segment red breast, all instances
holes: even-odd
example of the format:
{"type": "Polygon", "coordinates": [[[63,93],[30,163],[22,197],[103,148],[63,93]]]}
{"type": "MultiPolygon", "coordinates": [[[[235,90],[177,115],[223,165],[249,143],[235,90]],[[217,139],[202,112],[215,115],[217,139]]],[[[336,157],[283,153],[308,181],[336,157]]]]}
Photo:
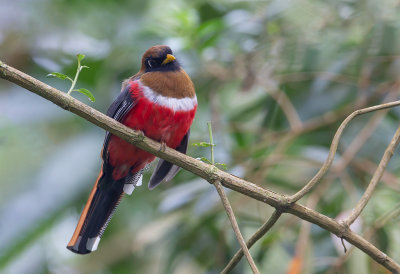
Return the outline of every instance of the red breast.
{"type": "MultiPolygon", "coordinates": [[[[166,46],[155,46],[146,51],[142,59],[142,66],[139,72],[123,83],[124,87],[128,87],[135,105],[127,114],[121,123],[134,129],[143,131],[146,136],[160,142],[165,142],[168,147],[176,148],[191,126],[197,107],[197,100],[193,84],[189,77],[172,54],[170,48],[166,46]]],[[[137,148],[117,137],[113,136],[109,143],[110,159],[111,166],[120,167],[115,169],[115,178],[126,176],[126,172],[132,167],[136,170],[142,169],[155,158],[153,155],[137,148]]]]}

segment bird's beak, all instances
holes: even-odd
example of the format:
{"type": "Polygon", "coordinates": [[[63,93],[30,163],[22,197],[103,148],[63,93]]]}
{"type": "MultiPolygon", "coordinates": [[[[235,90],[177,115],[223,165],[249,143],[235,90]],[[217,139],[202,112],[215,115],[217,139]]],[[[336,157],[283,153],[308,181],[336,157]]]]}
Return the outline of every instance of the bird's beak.
{"type": "Polygon", "coordinates": [[[171,62],[175,60],[175,57],[173,55],[169,54],[167,54],[167,55],[163,62],[162,61],[162,65],[164,65],[171,62]]]}

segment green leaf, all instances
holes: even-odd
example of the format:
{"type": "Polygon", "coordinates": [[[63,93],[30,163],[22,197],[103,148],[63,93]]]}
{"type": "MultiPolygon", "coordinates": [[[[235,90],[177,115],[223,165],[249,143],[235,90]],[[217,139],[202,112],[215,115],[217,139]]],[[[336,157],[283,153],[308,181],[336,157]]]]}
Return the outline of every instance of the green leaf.
{"type": "Polygon", "coordinates": [[[85,57],[85,55],[81,54],[77,54],[77,58],[79,62],[83,60],[85,57]]]}
{"type": "Polygon", "coordinates": [[[212,164],[211,161],[204,157],[201,157],[200,160],[206,163],[211,164],[212,164]]]}
{"type": "Polygon", "coordinates": [[[52,72],[50,73],[45,77],[55,77],[62,80],[68,79],[69,80],[72,82],[74,81],[68,76],[64,74],[56,72],[52,72]]]}
{"type": "Polygon", "coordinates": [[[79,72],[83,71],[81,70],[85,68],[90,68],[87,66],[79,66],[79,72]]]}
{"type": "Polygon", "coordinates": [[[85,95],[89,98],[90,101],[95,102],[95,98],[92,93],[89,90],[82,88],[78,89],[74,89],[73,91],[76,91],[81,93],[85,95]]]}
{"type": "Polygon", "coordinates": [[[221,167],[225,170],[227,170],[227,165],[223,163],[217,163],[214,165],[217,165],[221,167]]]}
{"type": "Polygon", "coordinates": [[[211,145],[212,144],[205,142],[200,142],[198,143],[192,143],[193,146],[210,147],[211,145]]]}

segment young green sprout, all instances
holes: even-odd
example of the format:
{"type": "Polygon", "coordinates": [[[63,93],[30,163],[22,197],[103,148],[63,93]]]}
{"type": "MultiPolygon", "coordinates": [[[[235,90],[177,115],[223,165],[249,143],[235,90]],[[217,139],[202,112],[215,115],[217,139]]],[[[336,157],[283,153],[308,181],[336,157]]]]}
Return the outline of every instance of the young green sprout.
{"type": "Polygon", "coordinates": [[[52,72],[47,75],[47,77],[54,77],[63,80],[68,80],[72,83],[70,88],[67,93],[69,95],[74,91],[76,91],[83,94],[87,96],[90,101],[95,102],[95,98],[92,93],[88,90],[83,88],[75,89],[75,86],[80,73],[84,68],[90,68],[87,66],[83,66],[82,67],[81,62],[85,57],[85,55],[81,54],[77,54],[77,58],[78,64],[77,71],[73,80],[68,76],[64,74],[57,72],[52,72]]]}
{"type": "Polygon", "coordinates": [[[219,166],[226,170],[227,168],[226,164],[222,163],[215,163],[214,156],[214,146],[217,146],[213,143],[213,139],[211,122],[207,122],[208,129],[209,133],[209,142],[206,142],[192,143],[193,146],[206,147],[210,147],[211,153],[211,161],[205,157],[200,157],[199,159],[204,162],[215,166],[219,166]]]}

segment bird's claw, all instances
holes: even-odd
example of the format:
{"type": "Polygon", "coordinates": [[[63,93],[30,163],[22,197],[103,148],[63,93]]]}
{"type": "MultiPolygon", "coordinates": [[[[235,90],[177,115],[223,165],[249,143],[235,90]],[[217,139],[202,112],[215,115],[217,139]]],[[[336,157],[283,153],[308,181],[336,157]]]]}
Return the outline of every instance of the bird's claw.
{"type": "Polygon", "coordinates": [[[143,131],[141,130],[137,130],[138,134],[140,139],[143,140],[145,137],[145,135],[143,131]]]}
{"type": "Polygon", "coordinates": [[[159,151],[161,152],[165,152],[166,150],[166,144],[163,140],[160,144],[160,148],[159,151]]]}

